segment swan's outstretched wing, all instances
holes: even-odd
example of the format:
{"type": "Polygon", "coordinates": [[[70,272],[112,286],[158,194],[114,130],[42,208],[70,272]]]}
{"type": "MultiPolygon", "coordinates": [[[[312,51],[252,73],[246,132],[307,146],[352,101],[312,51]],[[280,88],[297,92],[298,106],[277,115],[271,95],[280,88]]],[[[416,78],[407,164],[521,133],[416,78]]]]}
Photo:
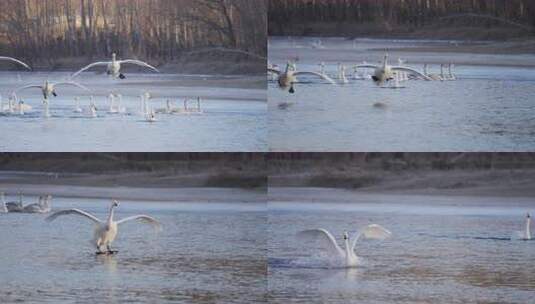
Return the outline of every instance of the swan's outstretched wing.
{"type": "Polygon", "coordinates": [[[127,217],[118,221],[117,220],[117,224],[125,223],[125,222],[134,220],[138,220],[144,223],[146,223],[150,224],[159,230],[161,229],[161,224],[157,220],[152,217],[145,215],[134,215],[136,216],[127,217]]]}
{"type": "Polygon", "coordinates": [[[432,80],[431,78],[424,74],[414,69],[409,67],[397,66],[392,66],[391,69],[393,71],[404,71],[409,73],[414,74],[420,77],[425,80],[432,80]]]}
{"type": "Polygon", "coordinates": [[[41,90],[42,90],[42,86],[38,85],[27,85],[29,86],[24,86],[16,89],[11,93],[15,96],[16,96],[16,92],[21,92],[19,91],[25,90],[31,88],[37,88],[41,90]]]}
{"type": "Polygon", "coordinates": [[[72,78],[76,77],[77,76],[81,73],[96,66],[109,66],[107,65],[111,62],[97,62],[90,64],[84,67],[78,71],[72,74],[71,77],[72,78]]]}
{"type": "Polygon", "coordinates": [[[58,217],[64,215],[71,215],[69,214],[79,215],[87,218],[91,220],[96,223],[101,223],[103,222],[94,216],[86,212],[79,209],[68,209],[64,210],[58,211],[49,216],[45,219],[46,221],[50,222],[54,220],[58,217]]]}
{"type": "Polygon", "coordinates": [[[281,72],[278,70],[272,68],[268,68],[268,72],[273,73],[279,75],[280,75],[281,72]]]}
{"type": "Polygon", "coordinates": [[[296,72],[292,75],[310,75],[317,76],[329,82],[334,85],[336,84],[336,82],[326,75],[321,73],[316,72],[300,71],[301,72],[296,72]]]}
{"type": "Polygon", "coordinates": [[[357,65],[353,67],[360,68],[366,68],[377,69],[378,67],[379,66],[368,64],[359,64],[361,65],[357,65]]]}
{"type": "Polygon", "coordinates": [[[75,86],[84,90],[89,91],[91,91],[88,88],[82,85],[72,81],[70,82],[63,82],[55,83],[54,86],[55,87],[59,85],[70,85],[75,86]]]}
{"type": "Polygon", "coordinates": [[[352,239],[351,247],[353,251],[359,238],[362,237],[369,239],[374,239],[383,240],[391,236],[391,232],[383,227],[379,225],[375,224],[372,224],[365,227],[357,232],[352,239]]]}
{"type": "Polygon", "coordinates": [[[138,60],[128,59],[130,60],[125,60],[119,61],[119,63],[123,64],[134,64],[140,66],[146,67],[153,70],[154,71],[159,73],[159,70],[152,66],[144,62],[138,60]]]}
{"type": "Polygon", "coordinates": [[[8,57],[0,56],[0,60],[9,61],[17,63],[23,66],[29,70],[31,70],[31,68],[25,63],[17,59],[10,57],[8,57]]]}
{"type": "Polygon", "coordinates": [[[298,236],[307,239],[311,240],[320,241],[322,246],[323,247],[332,254],[339,255],[343,257],[344,256],[344,252],[336,242],[333,236],[326,230],[321,228],[319,229],[306,230],[299,233],[298,236]]]}

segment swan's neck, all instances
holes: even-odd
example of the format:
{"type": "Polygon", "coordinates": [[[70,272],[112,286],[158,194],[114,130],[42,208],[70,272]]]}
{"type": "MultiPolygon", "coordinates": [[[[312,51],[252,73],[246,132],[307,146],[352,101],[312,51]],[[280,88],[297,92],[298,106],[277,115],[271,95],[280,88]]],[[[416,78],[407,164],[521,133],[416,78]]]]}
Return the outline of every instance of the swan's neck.
{"type": "Polygon", "coordinates": [[[350,243],[348,238],[347,237],[344,241],[345,249],[346,261],[349,263],[352,256],[352,249],[350,247],[350,243]]]}
{"type": "Polygon", "coordinates": [[[114,52],[112,55],[112,62],[116,62],[116,55],[114,52]]]}
{"type": "Polygon", "coordinates": [[[114,211],[115,207],[113,206],[111,206],[110,209],[110,211],[108,219],[108,225],[111,225],[113,223],[114,211]]]}
{"type": "Polygon", "coordinates": [[[0,195],[0,199],[1,203],[5,205],[6,201],[5,203],[5,197],[4,193],[1,193],[0,195]]]}
{"type": "Polygon", "coordinates": [[[531,239],[530,227],[531,219],[532,218],[528,217],[526,219],[525,236],[526,239],[531,239]]]}
{"type": "Polygon", "coordinates": [[[383,69],[386,69],[387,66],[388,54],[385,54],[383,64],[383,69]]]}

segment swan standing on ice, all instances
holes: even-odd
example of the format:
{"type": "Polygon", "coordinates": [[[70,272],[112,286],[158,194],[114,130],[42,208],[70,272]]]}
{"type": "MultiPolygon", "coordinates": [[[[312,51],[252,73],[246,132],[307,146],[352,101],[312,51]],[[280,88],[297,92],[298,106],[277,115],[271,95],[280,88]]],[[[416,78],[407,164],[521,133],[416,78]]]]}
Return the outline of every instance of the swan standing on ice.
{"type": "Polygon", "coordinates": [[[118,226],[123,223],[134,220],[138,220],[152,225],[160,229],[160,223],[155,219],[147,215],[138,215],[132,216],[116,221],[114,219],[114,209],[120,205],[116,200],[113,200],[109,210],[109,214],[107,220],[103,221],[88,213],[79,209],[69,209],[56,212],[46,218],[46,221],[50,222],[63,215],[78,215],[90,219],[96,225],[95,229],[93,242],[95,243],[97,250],[97,254],[107,253],[111,254],[118,252],[111,249],[111,244],[114,240],[118,232],[118,226]],[[106,252],[101,251],[104,246],[108,250],[106,252]]]}
{"type": "Polygon", "coordinates": [[[403,66],[390,66],[388,63],[388,55],[386,52],[382,63],[378,65],[366,64],[357,65],[358,68],[370,68],[374,69],[374,73],[372,76],[372,80],[378,85],[382,85],[386,81],[392,80],[395,77],[394,72],[397,71],[408,72],[406,73],[414,74],[425,80],[432,80],[428,76],[412,68],[403,66]]]}
{"type": "Polygon", "coordinates": [[[362,237],[369,239],[377,239],[382,240],[391,236],[391,232],[379,225],[371,224],[358,231],[350,240],[348,232],[344,232],[343,236],[344,242],[344,248],[340,247],[331,233],[324,229],[315,229],[302,231],[298,235],[306,238],[310,238],[321,241],[323,249],[326,249],[331,256],[343,262],[346,267],[353,267],[358,265],[359,259],[354,250],[357,242],[362,237]]]}
{"type": "Polygon", "coordinates": [[[75,73],[71,75],[71,79],[79,75],[79,74],[96,66],[106,66],[106,73],[116,79],[116,78],[125,79],[126,77],[120,72],[122,64],[132,64],[148,68],[154,71],[159,73],[159,70],[152,66],[144,62],[137,60],[132,59],[124,60],[116,60],[116,53],[112,53],[112,60],[105,62],[96,62],[88,65],[75,73]]]}
{"type": "Polygon", "coordinates": [[[40,89],[42,93],[44,98],[43,103],[45,107],[44,116],[46,117],[50,117],[49,106],[49,99],[50,95],[57,96],[56,87],[62,85],[68,85],[75,86],[84,90],[89,91],[87,88],[75,82],[67,82],[51,83],[46,79],[43,85],[30,85],[18,88],[13,92],[14,94],[20,91],[32,88],[36,88],[40,89]]]}
{"type": "Polygon", "coordinates": [[[0,213],[8,213],[8,210],[6,205],[5,196],[4,192],[0,192],[0,213]]]}
{"type": "Polygon", "coordinates": [[[334,85],[335,83],[331,78],[326,75],[320,73],[314,72],[297,72],[294,65],[288,61],[285,71],[281,72],[273,69],[268,69],[269,72],[279,75],[277,80],[280,89],[284,90],[288,90],[289,93],[295,93],[294,85],[297,81],[296,76],[299,75],[311,75],[319,77],[329,82],[334,85]]]}
{"type": "Polygon", "coordinates": [[[23,66],[24,67],[29,70],[31,70],[31,68],[25,63],[17,59],[10,57],[8,57],[0,56],[0,61],[8,61],[16,63],[23,66]]]}

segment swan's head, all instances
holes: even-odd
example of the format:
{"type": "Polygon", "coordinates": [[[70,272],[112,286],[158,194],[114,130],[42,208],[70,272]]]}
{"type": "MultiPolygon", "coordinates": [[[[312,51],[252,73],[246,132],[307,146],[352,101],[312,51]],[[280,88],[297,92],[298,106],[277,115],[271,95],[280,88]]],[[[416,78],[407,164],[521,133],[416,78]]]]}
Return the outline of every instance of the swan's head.
{"type": "Polygon", "coordinates": [[[529,219],[531,217],[529,212],[528,212],[526,217],[529,219]]]}
{"type": "Polygon", "coordinates": [[[117,200],[113,200],[112,203],[112,208],[115,208],[119,206],[119,202],[117,200]]]}
{"type": "Polygon", "coordinates": [[[344,240],[349,240],[349,236],[348,232],[344,232],[343,237],[344,240]]]}

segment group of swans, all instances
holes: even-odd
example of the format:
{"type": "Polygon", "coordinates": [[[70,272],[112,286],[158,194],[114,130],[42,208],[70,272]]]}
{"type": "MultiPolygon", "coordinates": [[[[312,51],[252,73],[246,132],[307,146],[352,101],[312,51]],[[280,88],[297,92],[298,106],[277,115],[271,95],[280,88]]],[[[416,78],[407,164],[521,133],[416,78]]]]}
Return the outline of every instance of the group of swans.
{"type": "Polygon", "coordinates": [[[51,201],[52,197],[51,195],[43,196],[39,196],[38,202],[30,204],[24,206],[22,195],[23,194],[19,193],[19,201],[6,202],[5,198],[5,194],[1,191],[0,196],[1,204],[0,213],[6,213],[10,212],[15,213],[49,213],[51,210],[51,201]]]}
{"type": "Polygon", "coordinates": [[[391,232],[379,225],[375,224],[371,224],[359,230],[350,239],[349,232],[343,232],[343,240],[344,244],[343,247],[339,246],[334,236],[328,231],[322,228],[302,231],[297,235],[306,240],[313,240],[319,242],[322,250],[326,251],[328,258],[340,263],[346,267],[353,267],[359,265],[359,259],[355,252],[355,248],[358,240],[362,238],[367,239],[383,240],[388,238],[391,236],[391,232]]]}
{"type": "Polygon", "coordinates": [[[441,64],[440,67],[440,74],[434,74],[428,73],[428,64],[424,64],[423,71],[423,73],[427,75],[434,80],[445,81],[447,81],[456,80],[456,76],[453,74],[452,70],[454,66],[451,62],[449,65],[448,63],[448,74],[445,74],[444,69],[445,64],[441,64]]]}
{"type": "MultiPolygon", "coordinates": [[[[370,64],[365,62],[353,66],[353,79],[357,80],[370,79],[379,86],[383,86],[386,82],[393,81],[394,83],[393,88],[400,88],[399,83],[411,79],[421,79],[426,81],[439,80],[455,80],[452,70],[453,64],[448,64],[449,75],[444,75],[444,64],[441,65],[441,74],[437,75],[427,74],[427,65],[424,65],[424,70],[420,71],[414,68],[405,65],[404,60],[398,59],[398,65],[390,65],[388,61],[388,53],[385,53],[382,61],[378,64],[370,64]],[[371,69],[373,70],[371,76],[357,71],[371,69]]],[[[272,79],[277,81],[280,89],[287,90],[291,93],[295,92],[293,85],[297,82],[296,76],[300,74],[306,74],[313,75],[327,81],[332,84],[337,84],[325,71],[325,63],[321,61],[319,72],[297,72],[296,68],[294,63],[288,62],[284,72],[280,71],[276,65],[268,64],[268,73],[272,79]]],[[[348,84],[349,80],[346,74],[346,66],[338,62],[337,69],[336,78],[339,84],[348,84]]]]}
{"type": "Polygon", "coordinates": [[[102,220],[87,212],[79,209],[68,209],[55,212],[46,218],[46,221],[50,222],[63,215],[76,215],[81,216],[92,221],[95,225],[93,242],[97,250],[96,254],[113,254],[118,252],[111,249],[111,245],[117,235],[119,225],[131,221],[137,220],[151,225],[159,229],[162,227],[156,219],[147,215],[136,215],[124,218],[120,220],[114,220],[114,210],[120,205],[116,200],[113,200],[109,209],[109,213],[106,220],[102,220]],[[105,247],[106,251],[101,250],[105,247]]]}
{"type": "MultiPolygon", "coordinates": [[[[83,72],[98,66],[106,66],[106,73],[115,79],[123,79],[127,78],[121,72],[121,67],[125,64],[132,64],[145,67],[156,72],[160,72],[156,68],[142,61],[133,59],[121,60],[117,60],[116,54],[113,52],[111,61],[95,62],[84,67],[71,75],[69,81],[58,82],[54,83],[45,80],[43,84],[34,84],[21,87],[14,90],[11,95],[15,97],[15,103],[17,98],[16,97],[19,92],[30,89],[39,89],[43,95],[44,117],[50,117],[49,102],[50,96],[59,96],[55,88],[59,86],[74,86],[88,92],[91,90],[73,80],[77,76],[83,72]]],[[[14,104],[10,101],[7,108],[1,103],[0,111],[4,113],[17,113],[22,115],[31,108],[25,107],[24,102],[19,102],[18,109],[16,104],[14,104]]],[[[0,57],[0,60],[13,62],[21,65],[30,70],[32,69],[25,63],[17,59],[9,57],[0,57]]],[[[91,116],[96,116],[96,107],[92,103],[89,108],[91,116]]],[[[78,101],[76,99],[75,112],[81,113],[82,111],[78,101]]],[[[110,108],[110,112],[115,113],[121,112],[120,106],[117,108],[110,108]]]]}
{"type": "MultiPolygon", "coordinates": [[[[354,267],[359,265],[359,258],[354,251],[358,240],[362,238],[367,239],[384,240],[392,236],[390,231],[379,225],[375,224],[371,224],[359,230],[350,238],[348,231],[343,233],[343,246],[338,245],[335,237],[328,231],[322,228],[300,231],[297,236],[306,241],[317,241],[320,245],[320,249],[327,253],[327,258],[336,262],[346,267],[354,267]]],[[[525,221],[525,226],[523,230],[515,233],[515,238],[523,240],[531,240],[531,232],[530,228],[531,224],[531,218],[530,213],[527,213],[525,221]]]]}

